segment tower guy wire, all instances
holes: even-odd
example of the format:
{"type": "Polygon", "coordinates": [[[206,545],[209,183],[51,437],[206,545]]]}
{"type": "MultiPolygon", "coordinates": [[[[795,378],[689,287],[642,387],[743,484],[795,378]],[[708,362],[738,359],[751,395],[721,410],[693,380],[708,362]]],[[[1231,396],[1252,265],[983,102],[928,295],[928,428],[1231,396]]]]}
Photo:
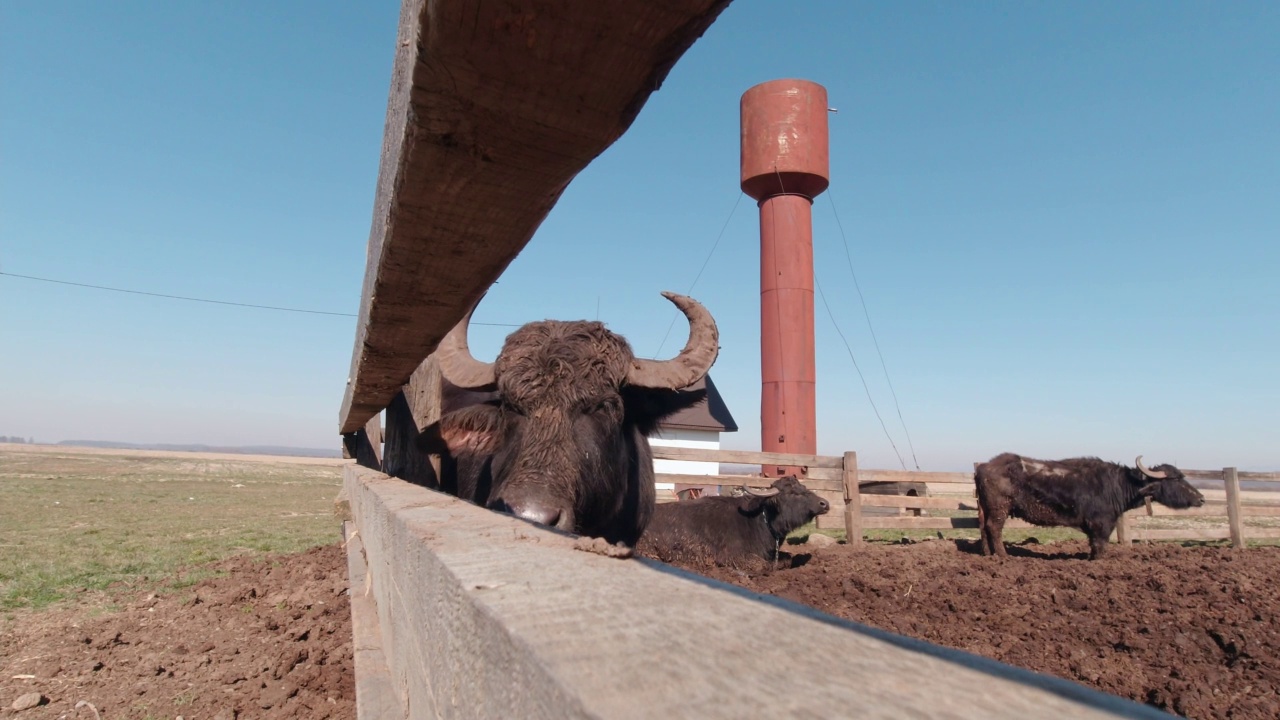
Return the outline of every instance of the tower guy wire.
{"type": "Polygon", "coordinates": [[[903,429],[916,470],[920,470],[919,464],[911,437],[903,416],[898,398],[888,372],[887,365],[880,347],[878,341],[861,288],[852,264],[851,256],[846,235],[834,202],[828,193],[828,198],[842,239],[849,271],[856,291],[860,301],[874,347],[880,360],[883,372],[895,406],[896,411],[903,429]]]}
{"type": "MultiPolygon", "coordinates": [[[[695,287],[709,264],[735,213],[744,193],[739,192],[733,205],[702,265],[685,295],[691,295],[695,287]]],[[[680,316],[678,312],[673,312],[673,317],[653,358],[658,358],[677,320],[680,316]]]]}
{"type": "Polygon", "coordinates": [[[869,387],[853,353],[851,346],[835,318],[817,275],[816,271],[814,275],[815,286],[836,332],[844,344],[857,374],[864,388],[867,398],[876,417],[902,468],[906,471],[907,467],[895,443],[890,434],[870,392],[869,387]]]}

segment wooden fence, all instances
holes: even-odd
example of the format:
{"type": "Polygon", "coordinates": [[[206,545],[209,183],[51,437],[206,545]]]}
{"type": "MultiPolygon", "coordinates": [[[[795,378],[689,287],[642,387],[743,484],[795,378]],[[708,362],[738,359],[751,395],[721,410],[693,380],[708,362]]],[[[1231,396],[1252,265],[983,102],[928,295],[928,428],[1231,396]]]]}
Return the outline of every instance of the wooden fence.
{"type": "MultiPolygon", "coordinates": [[[[977,529],[978,523],[974,481],[971,472],[930,472],[859,469],[854,451],[838,456],[804,455],[745,451],[663,447],[653,446],[654,459],[727,463],[743,465],[787,465],[805,467],[804,484],[832,504],[832,512],[817,519],[819,529],[844,528],[851,542],[861,542],[866,530],[932,530],[977,529]],[[865,483],[922,483],[928,492],[922,496],[868,494],[860,491],[865,483]],[[865,508],[886,508],[899,511],[889,515],[868,515],[865,508]]],[[[1118,525],[1115,539],[1124,544],[1139,540],[1231,540],[1236,547],[1243,547],[1248,539],[1280,539],[1280,473],[1239,472],[1234,468],[1183,471],[1189,480],[1223,483],[1221,487],[1201,487],[1207,501],[1203,507],[1177,510],[1150,503],[1125,514],[1118,525]],[[1172,518],[1190,518],[1196,521],[1169,527],[1172,518]],[[1241,492],[1240,481],[1252,482],[1257,488],[1241,492]],[[1275,518],[1275,526],[1268,526],[1266,518],[1275,518]]],[[[774,478],[744,474],[697,475],[658,473],[656,482],[695,485],[720,485],[768,487],[774,478]]],[[[1035,526],[1012,518],[1005,523],[1005,528],[1030,528],[1035,526]]]]}
{"type": "MultiPolygon", "coordinates": [[[[1054,678],[844,621],[777,599],[738,591],[649,561],[620,562],[593,544],[427,489],[441,469],[414,441],[443,411],[442,383],[430,353],[522,250],[573,178],[624,133],[681,56],[729,4],[729,0],[676,0],[661,3],[402,1],[357,327],[337,427],[355,464],[344,467],[345,534],[353,618],[354,680],[358,718],[518,717],[523,718],[730,718],[777,715],[795,716],[888,718],[936,716],[939,708],[962,708],[971,717],[1168,717],[1159,711],[1054,678]]],[[[834,461],[776,456],[781,464],[806,466],[811,485],[844,501],[846,487],[858,488],[856,462],[851,453],[834,461]]]]}

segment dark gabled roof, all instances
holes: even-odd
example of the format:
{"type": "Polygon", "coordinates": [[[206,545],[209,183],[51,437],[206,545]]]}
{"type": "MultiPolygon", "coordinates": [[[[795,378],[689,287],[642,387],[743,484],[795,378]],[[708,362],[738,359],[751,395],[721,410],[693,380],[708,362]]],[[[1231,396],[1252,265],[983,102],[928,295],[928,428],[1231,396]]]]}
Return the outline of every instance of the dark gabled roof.
{"type": "Polygon", "coordinates": [[[736,432],[738,427],[717,388],[709,375],[686,388],[691,390],[705,388],[707,392],[706,400],[683,410],[668,418],[659,425],[659,429],[706,430],[724,432],[736,432]]]}

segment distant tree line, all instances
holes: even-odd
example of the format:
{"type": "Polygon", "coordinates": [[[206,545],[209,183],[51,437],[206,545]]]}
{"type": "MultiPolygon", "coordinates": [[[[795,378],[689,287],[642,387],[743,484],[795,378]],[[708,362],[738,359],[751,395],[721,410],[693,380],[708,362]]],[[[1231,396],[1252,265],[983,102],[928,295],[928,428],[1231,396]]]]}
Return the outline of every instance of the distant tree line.
{"type": "Polygon", "coordinates": [[[34,438],[25,438],[14,436],[0,436],[0,443],[34,444],[34,438]]]}

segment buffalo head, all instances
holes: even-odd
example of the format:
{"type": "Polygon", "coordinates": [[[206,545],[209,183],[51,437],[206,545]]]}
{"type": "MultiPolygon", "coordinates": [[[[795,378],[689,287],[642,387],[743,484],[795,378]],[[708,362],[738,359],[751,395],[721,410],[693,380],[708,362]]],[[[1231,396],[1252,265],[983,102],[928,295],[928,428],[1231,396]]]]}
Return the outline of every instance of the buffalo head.
{"type": "MultiPolygon", "coordinates": [[[[662,362],[637,358],[625,339],[593,321],[545,321],[529,323],[509,335],[494,363],[476,360],[468,350],[467,333],[470,313],[443,339],[437,354],[443,379],[466,390],[496,392],[491,401],[449,413],[424,431],[419,445],[450,458],[456,473],[456,494],[477,503],[546,525],[633,545],[651,517],[654,501],[652,457],[647,438],[662,418],[703,400],[706,390],[682,391],[704,376],[718,355],[718,331],[710,313],[692,298],[663,292],[689,319],[689,340],[677,357],[662,362]]],[[[444,487],[451,490],[449,478],[442,478],[444,487]]]]}
{"type": "Polygon", "coordinates": [[[830,508],[829,503],[803,485],[793,474],[776,480],[768,490],[756,490],[745,486],[739,512],[745,515],[763,514],[773,536],[779,540],[819,515],[826,514],[830,508]]]}
{"type": "Polygon", "coordinates": [[[1131,479],[1140,485],[1139,493],[1143,496],[1174,509],[1183,509],[1202,506],[1205,500],[1201,492],[1189,483],[1181,471],[1173,465],[1161,464],[1149,469],[1144,466],[1140,454],[1135,461],[1138,473],[1130,475],[1131,479]]]}

